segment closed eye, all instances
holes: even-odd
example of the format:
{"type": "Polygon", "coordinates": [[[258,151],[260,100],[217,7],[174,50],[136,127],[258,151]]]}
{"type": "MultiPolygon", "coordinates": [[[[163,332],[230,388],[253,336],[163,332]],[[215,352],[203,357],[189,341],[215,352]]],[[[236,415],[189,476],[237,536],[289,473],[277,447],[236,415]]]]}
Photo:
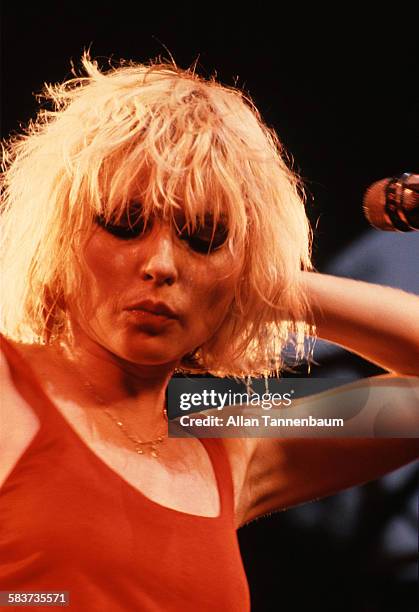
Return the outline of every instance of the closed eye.
{"type": "Polygon", "coordinates": [[[208,212],[201,218],[197,218],[195,224],[188,223],[183,212],[177,212],[174,216],[174,222],[178,237],[182,240],[188,243],[189,247],[196,252],[204,254],[210,254],[222,247],[228,239],[228,228],[223,217],[219,217],[216,223],[212,213],[208,212]]]}
{"type": "Polygon", "coordinates": [[[151,227],[151,222],[143,217],[141,206],[131,206],[118,220],[113,220],[107,221],[103,215],[97,215],[95,219],[97,224],[109,233],[121,239],[126,240],[134,239],[146,233],[151,227]]]}
{"type": "Polygon", "coordinates": [[[223,246],[227,239],[228,235],[228,230],[222,223],[218,223],[215,227],[212,225],[204,225],[203,227],[199,227],[192,231],[188,231],[184,229],[178,233],[180,239],[187,242],[192,250],[204,254],[213,252],[223,246]]]}
{"type": "MultiPolygon", "coordinates": [[[[178,215],[175,221],[175,228],[177,237],[181,240],[187,242],[189,246],[193,251],[204,254],[210,254],[223,246],[228,238],[228,230],[225,224],[221,222],[214,224],[212,219],[212,215],[206,215],[204,223],[197,222],[195,229],[189,228],[183,215],[178,215]]],[[[146,234],[152,227],[152,220],[144,218],[140,205],[131,207],[117,220],[113,220],[107,221],[103,215],[96,215],[95,222],[107,232],[116,237],[123,240],[131,240],[146,234]]]]}

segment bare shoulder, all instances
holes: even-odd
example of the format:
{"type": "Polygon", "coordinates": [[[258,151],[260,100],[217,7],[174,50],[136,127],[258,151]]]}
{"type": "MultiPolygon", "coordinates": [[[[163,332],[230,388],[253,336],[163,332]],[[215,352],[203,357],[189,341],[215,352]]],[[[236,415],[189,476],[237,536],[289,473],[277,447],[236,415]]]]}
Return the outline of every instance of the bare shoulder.
{"type": "MultiPolygon", "coordinates": [[[[7,338],[7,344],[11,345],[14,350],[18,353],[26,360],[30,361],[35,358],[42,358],[48,354],[50,350],[48,346],[43,345],[39,344],[32,344],[20,342],[14,340],[10,338],[7,338]]],[[[5,352],[3,348],[2,348],[1,352],[3,356],[3,359],[5,359],[5,352]]],[[[3,337],[1,344],[3,346],[4,339],[3,337]]]]}
{"type": "MultiPolygon", "coordinates": [[[[8,338],[7,342],[23,360],[30,369],[34,375],[38,379],[44,375],[52,373],[54,361],[53,350],[51,346],[45,345],[21,343],[8,338]]],[[[4,376],[13,384],[13,379],[11,375],[11,370],[7,355],[7,350],[2,341],[2,345],[0,351],[2,358],[2,376],[4,376]]]]}
{"type": "MultiPolygon", "coordinates": [[[[23,415],[33,414],[32,410],[30,410],[20,391],[19,386],[14,377],[11,365],[8,360],[5,349],[0,347],[0,371],[2,394],[1,410],[0,412],[2,421],[7,419],[8,423],[6,431],[10,432],[10,426],[16,419],[25,418],[23,415]]],[[[43,349],[46,347],[39,347],[21,343],[8,339],[8,342],[14,349],[25,361],[31,365],[38,359],[42,359],[43,349]]]]}
{"type": "MultiPolygon", "coordinates": [[[[9,359],[3,343],[0,347],[0,373],[2,385],[3,406],[7,403],[8,408],[7,412],[10,414],[21,402],[17,401],[21,396],[18,383],[13,375],[13,366],[9,363],[9,359]]],[[[24,344],[7,338],[7,343],[18,353],[23,360],[35,373],[39,364],[46,366],[49,360],[49,348],[44,346],[31,344],[24,344]]],[[[2,409],[2,414],[5,412],[2,409]]]]}
{"type": "MultiPolygon", "coordinates": [[[[0,451],[2,460],[0,467],[0,485],[4,480],[20,455],[21,455],[36,433],[40,425],[38,417],[22,395],[14,378],[4,350],[0,354],[0,374],[2,391],[0,409],[0,451]]],[[[30,346],[8,340],[15,350],[26,360],[30,362],[38,351],[30,346]]]]}

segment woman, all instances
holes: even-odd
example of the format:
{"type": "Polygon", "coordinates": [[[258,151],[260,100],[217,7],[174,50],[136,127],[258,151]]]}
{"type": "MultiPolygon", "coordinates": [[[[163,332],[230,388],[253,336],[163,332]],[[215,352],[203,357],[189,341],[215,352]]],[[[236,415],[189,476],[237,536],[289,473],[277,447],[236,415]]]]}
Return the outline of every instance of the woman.
{"type": "Polygon", "coordinates": [[[235,376],[262,375],[282,369],[281,350],[293,338],[298,358],[304,354],[304,341],[317,325],[319,335],[347,347],[399,375],[419,375],[418,299],[403,292],[310,273],[310,235],[298,179],[286,166],[277,136],[264,125],[256,109],[242,93],[168,64],[128,65],[103,73],[85,56],[82,61],[87,75],[45,90],[55,107],[41,112],[22,137],[9,141],[6,151],[3,276],[4,390],[0,507],[1,589],[11,591],[68,592],[73,610],[248,610],[249,596],[234,530],[254,518],[371,479],[416,458],[419,446],[412,440],[209,439],[167,438],[165,389],[174,370],[235,376]]]}

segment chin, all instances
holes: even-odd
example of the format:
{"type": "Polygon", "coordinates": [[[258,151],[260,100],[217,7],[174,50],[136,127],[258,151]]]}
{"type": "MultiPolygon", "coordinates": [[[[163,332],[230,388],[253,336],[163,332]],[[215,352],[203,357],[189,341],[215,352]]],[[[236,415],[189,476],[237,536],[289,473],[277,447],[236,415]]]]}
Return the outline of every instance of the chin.
{"type": "Polygon", "coordinates": [[[169,347],[168,342],[156,341],[156,337],[146,341],[137,340],[132,335],[125,343],[125,350],[121,351],[124,357],[128,360],[139,365],[152,366],[162,366],[170,364],[175,364],[181,360],[181,356],[173,351],[173,342],[169,347]]]}
{"type": "Polygon", "coordinates": [[[169,366],[175,368],[180,361],[180,358],[178,358],[166,355],[146,355],[142,354],[133,360],[135,364],[146,366],[151,366],[160,367],[169,366]]]}

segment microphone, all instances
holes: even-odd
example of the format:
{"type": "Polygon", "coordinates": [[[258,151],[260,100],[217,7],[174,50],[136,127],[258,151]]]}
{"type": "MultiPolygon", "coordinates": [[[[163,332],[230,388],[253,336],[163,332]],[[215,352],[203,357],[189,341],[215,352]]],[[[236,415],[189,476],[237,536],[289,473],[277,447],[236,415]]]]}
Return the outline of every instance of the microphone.
{"type": "Polygon", "coordinates": [[[403,173],[402,175],[391,178],[387,178],[374,183],[365,191],[363,202],[363,207],[365,215],[370,224],[376,228],[387,231],[399,231],[403,232],[419,230],[419,174],[403,173]]]}

